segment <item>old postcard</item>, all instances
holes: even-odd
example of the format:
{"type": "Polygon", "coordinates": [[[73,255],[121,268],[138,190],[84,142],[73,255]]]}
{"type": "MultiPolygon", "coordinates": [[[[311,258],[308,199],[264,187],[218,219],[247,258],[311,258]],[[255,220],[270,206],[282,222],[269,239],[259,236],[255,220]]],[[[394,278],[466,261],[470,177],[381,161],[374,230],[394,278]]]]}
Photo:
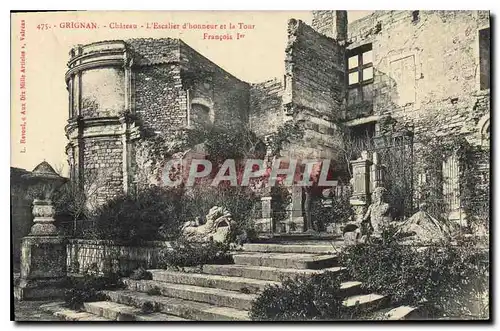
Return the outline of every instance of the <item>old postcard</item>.
{"type": "Polygon", "coordinates": [[[13,319],[19,321],[161,321],[166,323],[196,321],[295,321],[490,320],[490,262],[489,258],[490,188],[490,11],[484,10],[454,11],[397,10],[371,11],[317,10],[313,11],[107,11],[11,12],[11,202],[13,319]]]}

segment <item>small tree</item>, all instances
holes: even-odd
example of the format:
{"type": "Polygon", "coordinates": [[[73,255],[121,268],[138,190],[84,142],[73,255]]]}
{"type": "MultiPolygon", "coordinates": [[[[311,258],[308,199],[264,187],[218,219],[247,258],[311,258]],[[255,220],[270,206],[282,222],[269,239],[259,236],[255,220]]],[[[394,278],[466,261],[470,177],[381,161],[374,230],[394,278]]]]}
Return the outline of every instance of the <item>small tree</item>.
{"type": "MultiPolygon", "coordinates": [[[[68,234],[77,235],[81,234],[78,224],[82,222],[86,222],[91,216],[93,211],[100,205],[96,198],[101,190],[108,187],[110,180],[110,170],[103,169],[99,172],[95,171],[85,171],[85,175],[78,178],[72,178],[68,181],[56,192],[52,198],[56,213],[56,221],[68,234]]],[[[62,176],[62,167],[59,167],[57,172],[62,176]]]]}

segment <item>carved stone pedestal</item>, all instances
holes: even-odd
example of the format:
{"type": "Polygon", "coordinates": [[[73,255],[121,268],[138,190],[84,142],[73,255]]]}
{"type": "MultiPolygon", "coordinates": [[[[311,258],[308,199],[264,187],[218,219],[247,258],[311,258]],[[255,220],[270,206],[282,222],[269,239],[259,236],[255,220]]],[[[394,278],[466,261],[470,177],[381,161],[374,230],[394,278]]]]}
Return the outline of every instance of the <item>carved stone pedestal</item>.
{"type": "Polygon", "coordinates": [[[56,236],[28,236],[23,238],[22,242],[21,259],[21,270],[20,281],[15,290],[15,295],[17,299],[22,300],[57,298],[63,297],[66,284],[66,263],[67,258],[65,238],[56,236]]]}
{"type": "Polygon", "coordinates": [[[303,210],[303,191],[302,187],[298,186],[293,186],[291,189],[291,198],[292,198],[290,206],[290,214],[286,224],[286,233],[300,233],[304,232],[305,228],[305,221],[302,210],[303,210]]]}
{"type": "Polygon", "coordinates": [[[364,216],[367,211],[367,207],[368,207],[367,203],[364,201],[355,199],[351,199],[350,202],[352,209],[353,209],[354,217],[353,221],[359,225],[362,221],[364,216]]]}
{"type": "Polygon", "coordinates": [[[52,167],[44,161],[35,168],[32,173],[25,175],[28,181],[33,183],[37,197],[33,202],[33,224],[29,235],[22,239],[21,252],[21,270],[19,282],[15,287],[14,292],[15,297],[20,300],[46,299],[63,297],[66,285],[66,265],[67,261],[66,238],[59,235],[54,222],[54,208],[50,199],[55,190],[66,180],[56,174],[52,167]]]}

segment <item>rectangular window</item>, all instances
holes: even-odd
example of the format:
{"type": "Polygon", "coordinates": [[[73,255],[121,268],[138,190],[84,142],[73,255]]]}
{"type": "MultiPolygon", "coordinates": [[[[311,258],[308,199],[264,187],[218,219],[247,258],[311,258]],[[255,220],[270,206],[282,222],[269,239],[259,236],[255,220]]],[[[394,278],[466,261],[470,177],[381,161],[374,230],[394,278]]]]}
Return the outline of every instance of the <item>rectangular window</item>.
{"type": "Polygon", "coordinates": [[[486,28],[479,31],[479,40],[480,74],[480,90],[490,89],[490,28],[486,28]]]}
{"type": "Polygon", "coordinates": [[[363,79],[364,81],[373,79],[373,67],[371,67],[363,69],[363,79]]]}
{"type": "Polygon", "coordinates": [[[357,55],[355,56],[349,57],[348,64],[348,68],[350,69],[359,67],[358,66],[358,57],[357,55]]]}
{"type": "Polygon", "coordinates": [[[351,85],[355,84],[359,82],[359,78],[357,77],[359,77],[358,72],[351,72],[353,73],[349,73],[349,85],[351,85]]]}
{"type": "Polygon", "coordinates": [[[373,107],[373,84],[374,78],[373,57],[372,44],[366,44],[350,50],[348,50],[346,62],[348,74],[347,75],[348,90],[347,109],[346,118],[356,118],[362,116],[367,116],[372,113],[373,107]]]}
{"type": "Polygon", "coordinates": [[[362,85],[369,84],[373,82],[373,62],[372,45],[368,44],[359,47],[350,51],[348,57],[348,82],[350,88],[357,85],[362,85]]]}

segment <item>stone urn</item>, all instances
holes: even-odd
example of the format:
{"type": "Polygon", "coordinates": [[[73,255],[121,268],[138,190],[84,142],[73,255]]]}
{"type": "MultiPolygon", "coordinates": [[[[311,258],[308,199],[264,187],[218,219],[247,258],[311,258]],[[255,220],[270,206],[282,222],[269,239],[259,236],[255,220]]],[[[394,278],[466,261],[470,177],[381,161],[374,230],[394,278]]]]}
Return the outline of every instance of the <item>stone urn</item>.
{"type": "Polygon", "coordinates": [[[33,221],[34,223],[31,228],[30,235],[57,235],[57,230],[54,224],[54,217],[55,211],[51,199],[54,193],[67,179],[57,174],[50,164],[44,161],[37,166],[36,166],[32,172],[22,176],[27,182],[30,188],[28,194],[34,196],[32,213],[34,217],[33,221]]]}
{"type": "Polygon", "coordinates": [[[58,234],[54,221],[54,208],[50,199],[55,192],[67,179],[59,176],[49,164],[44,161],[37,166],[32,172],[23,176],[30,185],[30,189],[27,193],[34,198],[33,203],[33,209],[34,223],[28,236],[22,238],[20,280],[14,291],[15,297],[22,300],[45,299],[63,297],[66,283],[66,239],[58,234]]]}

